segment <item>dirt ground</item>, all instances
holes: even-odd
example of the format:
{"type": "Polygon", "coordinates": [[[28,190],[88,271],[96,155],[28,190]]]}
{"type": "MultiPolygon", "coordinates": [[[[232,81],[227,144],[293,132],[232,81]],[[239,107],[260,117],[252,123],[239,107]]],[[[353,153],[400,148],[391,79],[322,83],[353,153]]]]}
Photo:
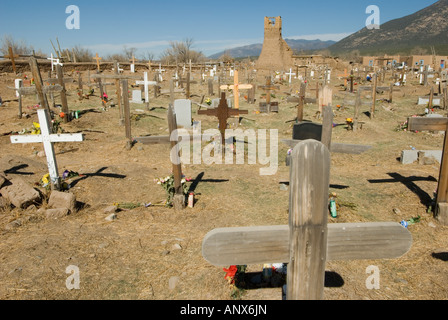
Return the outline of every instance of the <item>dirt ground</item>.
{"type": "MultiPolygon", "coordinates": [[[[234,290],[225,279],[223,269],[211,265],[202,257],[201,248],[203,237],[214,228],[288,224],[288,190],[280,183],[287,179],[289,170],[284,161],[288,147],[279,142],[279,170],[274,176],[259,176],[259,169],[265,165],[213,165],[199,164],[183,165],[183,172],[187,178],[191,178],[196,200],[195,206],[179,212],[160,206],[141,207],[118,211],[116,220],[107,222],[105,209],[115,203],[161,203],[165,198],[164,190],[153,180],[171,174],[168,145],[134,145],[131,150],[126,150],[125,128],[119,124],[118,106],[103,109],[97,90],[91,99],[79,101],[76,93],[77,83],[67,84],[70,110],[86,110],[79,118],[61,126],[65,132],[84,132],[85,142],[55,144],[59,172],[72,171],[82,175],[68,180],[79,204],[78,212],[57,220],[46,219],[40,208],[46,206],[46,200],[25,210],[14,208],[0,209],[0,299],[7,300],[97,300],[228,300],[234,298],[234,290]],[[80,273],[80,290],[67,290],[68,266],[78,266],[80,273]]],[[[401,258],[389,260],[328,261],[324,294],[325,300],[444,300],[448,298],[448,227],[440,224],[428,209],[437,187],[439,165],[401,164],[398,159],[402,150],[413,148],[424,150],[441,150],[444,135],[429,132],[413,133],[395,129],[410,116],[424,113],[425,106],[417,106],[417,96],[429,94],[429,89],[419,85],[416,78],[411,78],[405,87],[394,93],[394,103],[385,102],[389,94],[379,95],[374,119],[365,116],[370,107],[363,107],[360,117],[362,129],[355,132],[348,130],[346,125],[336,126],[333,131],[333,142],[371,145],[372,149],[360,155],[332,154],[331,181],[330,191],[337,194],[338,218],[329,217],[329,223],[389,221],[398,222],[421,216],[420,221],[408,227],[413,237],[412,249],[401,258]],[[372,264],[380,269],[380,289],[366,288],[367,269],[372,264]]],[[[0,170],[10,177],[19,176],[45,194],[49,192],[37,184],[47,171],[42,144],[10,144],[10,134],[31,129],[38,116],[33,106],[37,103],[35,96],[26,96],[22,111],[28,115],[19,120],[17,116],[18,104],[13,90],[15,74],[0,74],[0,94],[4,102],[0,108],[0,170]]],[[[296,104],[286,102],[287,92],[299,90],[300,82],[294,79],[291,88],[286,81],[272,100],[279,102],[279,113],[257,114],[261,90],[257,90],[255,104],[248,104],[241,93],[240,108],[250,112],[242,118],[240,127],[244,129],[279,129],[279,139],[290,139],[296,113],[296,104]]],[[[131,104],[133,137],[148,135],[166,135],[168,96],[154,97],[151,91],[149,108],[142,104],[131,104]]],[[[282,300],[282,283],[271,284],[255,284],[239,288],[237,300],[282,300]]],[[[342,105],[346,94],[340,85],[344,82],[335,76],[344,70],[334,70],[332,80],[335,123],[344,124],[346,118],[354,116],[353,106],[342,105]]],[[[218,119],[197,114],[198,106],[193,104],[193,119],[202,122],[202,129],[216,128],[218,119]]],[[[215,82],[215,97],[208,97],[207,85],[192,84],[192,100],[216,98],[217,86],[215,82]]],[[[317,104],[307,104],[303,119],[319,122],[316,116],[317,104]]],[[[248,266],[247,274],[255,279],[262,270],[262,266],[248,266]]],[[[106,86],[110,98],[115,99],[114,86],[106,86]]],[[[315,92],[307,89],[307,97],[315,97],[315,92]]],[[[169,89],[169,81],[163,81],[162,88],[169,89]]],[[[311,80],[309,88],[315,88],[315,80],[311,80]]],[[[66,76],[74,75],[71,70],[66,70],[66,76]]],[[[390,85],[392,79],[386,79],[385,86],[390,85]]],[[[445,115],[442,109],[435,112],[445,115]]],[[[185,98],[181,93],[175,98],[185,98]]]]}

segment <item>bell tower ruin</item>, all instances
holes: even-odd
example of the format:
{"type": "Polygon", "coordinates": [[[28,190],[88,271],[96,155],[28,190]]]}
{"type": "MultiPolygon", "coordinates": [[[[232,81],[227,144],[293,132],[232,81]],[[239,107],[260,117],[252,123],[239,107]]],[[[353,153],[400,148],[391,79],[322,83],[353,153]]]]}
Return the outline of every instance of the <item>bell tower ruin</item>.
{"type": "Polygon", "coordinates": [[[265,17],[264,22],[264,41],[262,51],[256,65],[256,70],[271,71],[285,71],[294,66],[293,51],[282,37],[282,20],[280,16],[276,17],[265,17]]]}

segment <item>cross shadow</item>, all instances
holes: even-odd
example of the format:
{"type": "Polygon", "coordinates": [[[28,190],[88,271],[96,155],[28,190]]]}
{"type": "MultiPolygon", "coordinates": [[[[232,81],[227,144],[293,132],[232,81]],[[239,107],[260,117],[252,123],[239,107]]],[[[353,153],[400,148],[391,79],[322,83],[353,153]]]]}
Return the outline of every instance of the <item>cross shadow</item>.
{"type": "Polygon", "coordinates": [[[417,185],[413,182],[418,181],[426,181],[437,182],[437,179],[431,176],[425,177],[417,177],[415,176],[405,177],[397,173],[386,173],[393,179],[386,179],[368,180],[369,183],[394,183],[399,182],[403,184],[411,191],[417,195],[420,199],[421,204],[429,207],[432,203],[432,197],[428,193],[423,190],[417,185]]]}
{"type": "MultiPolygon", "coordinates": [[[[333,189],[336,189],[341,190],[349,188],[349,186],[342,185],[336,184],[330,184],[329,187],[333,189]]],[[[289,181],[283,181],[279,182],[279,184],[289,185],[290,184],[289,181]]]]}
{"type": "Polygon", "coordinates": [[[227,182],[230,180],[226,179],[203,179],[203,177],[205,173],[203,172],[202,172],[198,174],[198,175],[192,182],[188,191],[190,194],[190,192],[194,192],[196,190],[197,186],[200,182],[205,182],[216,183],[227,182]]]}
{"type": "Polygon", "coordinates": [[[101,173],[107,169],[107,167],[102,167],[94,173],[92,173],[82,174],[80,178],[75,180],[70,183],[70,186],[73,187],[79,182],[88,178],[89,177],[96,177],[94,176],[103,177],[119,179],[123,179],[126,178],[126,175],[123,175],[111,173],[101,173]]]}
{"type": "Polygon", "coordinates": [[[447,260],[448,262],[448,252],[433,252],[431,255],[432,257],[446,262],[447,260]]]}
{"type": "Polygon", "coordinates": [[[9,174],[24,175],[34,175],[34,173],[30,172],[19,172],[17,171],[28,167],[30,166],[27,164],[20,164],[22,165],[15,166],[10,169],[4,171],[5,174],[9,174]]]}
{"type": "MultiPolygon", "coordinates": [[[[263,276],[263,272],[248,272],[235,279],[235,286],[240,289],[251,290],[263,288],[280,288],[287,283],[287,274],[274,273],[270,278],[266,280],[263,276]]],[[[337,273],[333,271],[325,271],[325,275],[324,286],[328,288],[335,288],[344,286],[344,281],[342,277],[337,273]]]]}

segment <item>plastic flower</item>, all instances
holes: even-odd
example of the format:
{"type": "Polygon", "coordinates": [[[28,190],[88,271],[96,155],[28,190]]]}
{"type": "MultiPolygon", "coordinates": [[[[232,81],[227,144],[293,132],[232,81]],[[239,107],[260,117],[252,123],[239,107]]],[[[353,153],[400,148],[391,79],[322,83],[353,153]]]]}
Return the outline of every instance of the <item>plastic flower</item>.
{"type": "Polygon", "coordinates": [[[232,283],[234,282],[234,278],[238,270],[237,266],[235,265],[233,265],[228,268],[229,269],[223,268],[224,273],[225,271],[226,273],[224,277],[227,280],[232,283]]]}

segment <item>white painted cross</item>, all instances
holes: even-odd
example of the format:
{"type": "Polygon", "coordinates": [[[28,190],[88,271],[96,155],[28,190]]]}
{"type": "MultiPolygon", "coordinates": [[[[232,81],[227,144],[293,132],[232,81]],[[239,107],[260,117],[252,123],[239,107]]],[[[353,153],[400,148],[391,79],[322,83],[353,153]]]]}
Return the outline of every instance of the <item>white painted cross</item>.
{"type": "Polygon", "coordinates": [[[53,144],[59,142],[80,142],[85,140],[83,134],[51,134],[50,117],[47,109],[37,109],[41,133],[38,135],[18,135],[10,137],[11,143],[15,144],[20,143],[43,143],[47,161],[50,177],[51,184],[54,189],[60,189],[61,185],[53,144]]]}
{"type": "Polygon", "coordinates": [[[55,65],[59,65],[64,66],[62,65],[64,64],[60,63],[60,59],[53,58],[53,54],[51,52],[51,57],[46,59],[51,61],[51,65],[52,71],[54,71],[54,67],[55,65]]]}
{"type": "Polygon", "coordinates": [[[290,68],[290,72],[285,74],[289,76],[289,84],[291,84],[292,79],[292,75],[296,75],[297,74],[292,72],[292,68],[290,68]]]}
{"type": "Polygon", "coordinates": [[[163,82],[162,73],[163,72],[166,70],[161,68],[161,64],[159,62],[159,69],[157,70],[159,74],[159,81],[162,82],[163,82]]]}
{"type": "Polygon", "coordinates": [[[149,101],[149,86],[152,85],[157,85],[157,82],[153,81],[148,81],[148,73],[146,72],[144,72],[144,81],[136,81],[136,84],[145,86],[144,87],[145,93],[145,102],[148,103],[149,101]]]}
{"type": "MultiPolygon", "coordinates": [[[[117,63],[117,67],[118,73],[125,71],[123,70],[125,69],[121,69],[119,65],[119,63],[117,63]]],[[[115,68],[112,68],[113,71],[115,71],[115,68]]]]}

